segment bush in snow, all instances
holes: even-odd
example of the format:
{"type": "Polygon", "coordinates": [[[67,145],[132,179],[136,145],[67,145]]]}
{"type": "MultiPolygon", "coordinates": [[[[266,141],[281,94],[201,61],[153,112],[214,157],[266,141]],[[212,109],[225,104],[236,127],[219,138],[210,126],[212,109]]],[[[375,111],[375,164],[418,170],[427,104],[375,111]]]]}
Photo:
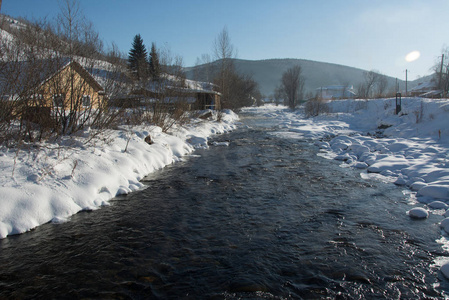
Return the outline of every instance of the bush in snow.
{"type": "Polygon", "coordinates": [[[318,98],[314,98],[307,101],[304,107],[304,109],[306,117],[314,117],[324,113],[329,113],[330,110],[328,105],[326,101],[322,99],[318,98]]]}

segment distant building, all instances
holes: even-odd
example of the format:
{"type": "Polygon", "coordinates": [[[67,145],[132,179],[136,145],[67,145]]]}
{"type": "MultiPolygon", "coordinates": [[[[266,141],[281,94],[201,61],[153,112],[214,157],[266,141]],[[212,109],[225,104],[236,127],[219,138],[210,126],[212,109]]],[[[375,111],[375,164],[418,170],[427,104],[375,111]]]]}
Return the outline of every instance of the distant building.
{"type": "Polygon", "coordinates": [[[221,98],[222,94],[214,90],[215,86],[207,82],[201,82],[190,80],[186,80],[183,86],[173,78],[171,80],[167,80],[163,82],[149,82],[142,86],[135,87],[131,87],[125,94],[117,95],[108,100],[112,106],[119,107],[130,107],[162,105],[170,106],[181,105],[185,105],[190,110],[204,110],[206,109],[221,110],[221,98]]]}
{"type": "Polygon", "coordinates": [[[332,85],[334,86],[329,86],[321,87],[316,89],[316,94],[319,98],[328,100],[337,99],[345,99],[349,98],[351,99],[356,97],[353,86],[351,85],[332,85]]]}
{"type": "Polygon", "coordinates": [[[410,90],[410,95],[415,97],[432,98],[440,98],[442,95],[442,91],[438,89],[436,83],[433,81],[429,81],[425,82],[422,82],[410,90]]]}

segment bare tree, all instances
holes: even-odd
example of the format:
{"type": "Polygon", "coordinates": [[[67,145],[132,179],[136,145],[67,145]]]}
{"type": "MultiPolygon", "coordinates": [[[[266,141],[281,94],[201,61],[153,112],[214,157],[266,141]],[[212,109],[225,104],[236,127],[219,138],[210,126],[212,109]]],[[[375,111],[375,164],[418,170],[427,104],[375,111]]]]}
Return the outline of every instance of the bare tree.
{"type": "Polygon", "coordinates": [[[282,88],[282,86],[277,86],[274,93],[274,98],[276,106],[278,106],[284,98],[284,92],[282,88]]]}
{"type": "Polygon", "coordinates": [[[211,67],[212,60],[210,55],[208,54],[202,54],[201,57],[197,57],[195,65],[196,67],[194,70],[194,76],[195,80],[202,81],[210,82],[212,79],[212,65],[211,67]]]}
{"type": "Polygon", "coordinates": [[[373,88],[375,85],[379,77],[379,74],[376,72],[372,70],[371,71],[365,72],[364,73],[364,77],[365,93],[364,97],[366,98],[370,98],[373,92],[373,88]]]}
{"type": "Polygon", "coordinates": [[[283,73],[281,83],[284,94],[285,94],[288,106],[292,109],[295,109],[303,95],[304,85],[305,80],[302,75],[302,71],[301,66],[297,65],[292,67],[283,73]]]}
{"type": "Polygon", "coordinates": [[[234,49],[234,47],[231,42],[228,31],[226,27],[223,28],[223,29],[218,35],[214,41],[213,49],[214,51],[215,58],[219,60],[223,60],[220,62],[224,65],[228,63],[230,59],[234,58],[236,56],[236,52],[234,49]]]}
{"type": "Polygon", "coordinates": [[[186,88],[186,77],[183,66],[183,60],[181,56],[173,55],[169,49],[165,48],[158,52],[162,75],[158,80],[153,82],[153,87],[156,91],[157,97],[152,105],[152,113],[150,122],[162,128],[165,133],[176,124],[180,125],[188,121],[190,108],[189,97],[192,96],[188,94],[186,88]]]}
{"type": "Polygon", "coordinates": [[[436,83],[437,88],[443,92],[443,96],[447,95],[449,91],[449,64],[445,63],[445,59],[447,62],[447,58],[449,58],[449,47],[445,47],[447,48],[443,48],[442,53],[438,60],[433,67],[434,75],[432,80],[436,83]]]}
{"type": "Polygon", "coordinates": [[[343,85],[342,83],[342,89],[341,98],[347,98],[346,95],[349,90],[350,84],[349,86],[349,82],[345,81],[343,85]]]}
{"type": "Polygon", "coordinates": [[[374,97],[380,97],[384,96],[388,86],[388,81],[386,76],[382,74],[377,71],[372,70],[370,71],[364,72],[364,82],[358,85],[357,90],[358,96],[366,99],[374,97]]]}
{"type": "Polygon", "coordinates": [[[215,78],[215,82],[218,86],[220,91],[222,94],[222,103],[225,108],[231,108],[232,105],[228,105],[232,100],[230,96],[231,88],[231,83],[236,73],[232,62],[232,58],[234,58],[236,53],[232,44],[226,26],[219,34],[216,38],[213,45],[214,56],[219,63],[219,69],[217,77],[215,78]]]}
{"type": "Polygon", "coordinates": [[[78,0],[61,0],[59,3],[60,8],[60,12],[57,18],[57,32],[60,38],[62,38],[67,43],[68,49],[66,49],[69,55],[75,55],[76,47],[78,46],[76,42],[80,39],[80,34],[84,18],[83,18],[78,0]]]}
{"type": "Polygon", "coordinates": [[[386,93],[388,86],[388,81],[386,76],[382,74],[379,74],[378,80],[376,86],[376,97],[379,98],[384,97],[386,93]]]}
{"type": "Polygon", "coordinates": [[[356,91],[357,97],[362,98],[367,98],[366,87],[364,83],[359,83],[356,88],[356,91]]]}

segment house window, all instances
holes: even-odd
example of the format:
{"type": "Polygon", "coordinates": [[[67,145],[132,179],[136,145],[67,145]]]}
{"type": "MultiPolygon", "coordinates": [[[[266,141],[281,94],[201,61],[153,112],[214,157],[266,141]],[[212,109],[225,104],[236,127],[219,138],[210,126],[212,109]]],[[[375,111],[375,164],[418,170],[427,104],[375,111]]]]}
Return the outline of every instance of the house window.
{"type": "Polygon", "coordinates": [[[30,100],[32,101],[33,105],[39,105],[43,102],[44,98],[42,94],[35,94],[30,96],[30,100]]]}
{"type": "Polygon", "coordinates": [[[53,103],[54,107],[58,108],[62,108],[63,107],[64,99],[64,94],[56,94],[54,95],[53,96],[53,103]]]}
{"type": "Polygon", "coordinates": [[[31,95],[31,99],[36,100],[42,100],[44,99],[42,94],[33,94],[35,95],[31,95]]]}
{"type": "Polygon", "coordinates": [[[82,99],[82,105],[85,107],[90,107],[91,103],[91,96],[89,95],[84,95],[82,99]]]}

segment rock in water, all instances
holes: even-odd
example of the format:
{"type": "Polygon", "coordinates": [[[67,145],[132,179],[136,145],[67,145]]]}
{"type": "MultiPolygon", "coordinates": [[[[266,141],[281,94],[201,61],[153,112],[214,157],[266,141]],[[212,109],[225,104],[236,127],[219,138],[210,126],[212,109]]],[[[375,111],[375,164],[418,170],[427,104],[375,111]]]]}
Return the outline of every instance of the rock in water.
{"type": "Polygon", "coordinates": [[[427,218],[429,215],[428,211],[425,209],[420,207],[416,207],[408,211],[408,215],[412,218],[421,219],[427,218]]]}

